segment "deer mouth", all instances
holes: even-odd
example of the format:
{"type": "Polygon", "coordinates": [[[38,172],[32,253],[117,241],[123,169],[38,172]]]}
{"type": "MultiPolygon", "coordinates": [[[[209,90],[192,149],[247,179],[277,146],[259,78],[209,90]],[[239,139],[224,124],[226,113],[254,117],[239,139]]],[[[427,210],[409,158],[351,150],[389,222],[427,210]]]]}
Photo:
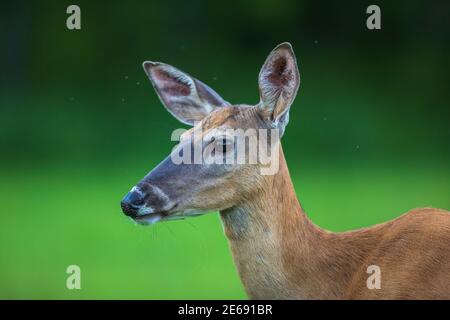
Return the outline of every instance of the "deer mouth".
{"type": "Polygon", "coordinates": [[[173,220],[172,217],[177,215],[173,215],[173,211],[177,205],[175,203],[173,206],[166,210],[158,212],[154,212],[137,215],[132,217],[133,220],[139,224],[144,225],[151,225],[161,221],[168,220],[173,220]]]}
{"type": "Polygon", "coordinates": [[[164,219],[164,215],[161,213],[154,213],[150,214],[147,214],[139,216],[133,217],[133,220],[139,224],[144,225],[149,225],[154,224],[164,219]]]}
{"type": "Polygon", "coordinates": [[[163,212],[159,212],[151,213],[133,217],[134,221],[141,225],[151,225],[160,222],[178,220],[182,220],[187,218],[199,216],[204,213],[192,210],[178,211],[172,211],[177,206],[175,205],[170,209],[163,212]]]}

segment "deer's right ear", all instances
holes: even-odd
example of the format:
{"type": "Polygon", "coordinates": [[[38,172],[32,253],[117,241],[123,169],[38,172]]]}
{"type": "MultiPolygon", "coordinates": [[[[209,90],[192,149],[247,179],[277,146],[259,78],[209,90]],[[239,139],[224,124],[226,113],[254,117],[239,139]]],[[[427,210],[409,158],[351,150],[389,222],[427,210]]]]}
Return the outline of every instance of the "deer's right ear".
{"type": "Polygon", "coordinates": [[[202,120],[203,118],[217,107],[231,105],[224,100],[212,89],[200,81],[186,74],[172,66],[163,63],[147,61],[143,63],[143,67],[162,103],[171,114],[180,121],[191,126],[196,121],[202,120]]]}
{"type": "Polygon", "coordinates": [[[272,125],[283,130],[287,124],[288,120],[288,115],[289,109],[297,93],[300,82],[300,76],[295,56],[292,47],[289,43],[282,43],[275,48],[269,55],[262,68],[259,75],[259,86],[261,102],[259,103],[260,110],[264,118],[272,122],[272,125]]]}

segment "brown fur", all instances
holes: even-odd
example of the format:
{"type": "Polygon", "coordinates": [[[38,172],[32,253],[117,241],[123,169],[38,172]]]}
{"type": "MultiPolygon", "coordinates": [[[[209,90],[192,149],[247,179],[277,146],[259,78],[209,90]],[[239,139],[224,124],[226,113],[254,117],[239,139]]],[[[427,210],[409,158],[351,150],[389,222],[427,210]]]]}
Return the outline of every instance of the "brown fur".
{"type": "MultiPolygon", "coordinates": [[[[279,171],[273,175],[261,175],[259,164],[239,164],[231,166],[175,166],[165,160],[139,183],[138,187],[147,192],[147,201],[154,215],[165,213],[165,217],[183,217],[190,212],[220,211],[224,227],[240,276],[250,298],[261,299],[450,299],[450,215],[447,211],[429,208],[414,210],[394,220],[368,228],[342,233],[332,233],[315,226],[307,217],[297,200],[281,147],[279,157],[279,171]],[[375,265],[381,269],[381,289],[369,289],[367,267],[375,265]],[[164,198],[153,190],[163,190],[164,198]]],[[[165,107],[180,121],[189,124],[201,123],[183,135],[183,139],[199,132],[214,134],[214,128],[259,129],[276,129],[282,134],[289,120],[288,112],[299,88],[300,77],[292,47],[289,43],[281,43],[270,53],[259,74],[260,103],[255,106],[231,105],[206,85],[169,65],[153,62],[144,62],[144,68],[165,107]]],[[[183,145],[193,146],[202,144],[204,139],[198,139],[186,139],[183,145]]],[[[132,212],[127,202],[123,202],[124,212],[139,219],[139,212],[132,212]]],[[[280,144],[278,138],[267,143],[271,148],[280,144]]],[[[258,139],[257,133],[251,133],[253,138],[258,139]]]]}
{"type": "Polygon", "coordinates": [[[432,208],[416,209],[394,220],[368,228],[342,233],[332,233],[321,229],[313,224],[306,216],[297,199],[282,152],[280,156],[280,170],[278,174],[266,177],[252,197],[236,206],[221,212],[225,233],[229,240],[234,259],[243,283],[250,298],[261,299],[450,299],[450,214],[446,211],[432,208]],[[369,276],[366,272],[368,265],[378,265],[381,269],[381,289],[368,289],[366,283],[369,276]]]}
{"type": "MultiPolygon", "coordinates": [[[[368,228],[342,233],[334,233],[321,229],[309,220],[297,199],[283,153],[280,147],[278,174],[265,176],[260,174],[258,165],[244,165],[223,176],[215,177],[212,185],[198,181],[198,185],[203,187],[191,193],[187,207],[208,210],[223,208],[220,212],[224,227],[241,280],[250,298],[257,299],[450,299],[450,214],[446,211],[432,208],[416,209],[391,221],[368,228]],[[366,270],[371,264],[381,268],[381,289],[368,289],[367,282],[369,275],[366,270]]],[[[266,128],[267,124],[256,107],[241,105],[219,108],[207,115],[198,126],[203,128],[203,135],[214,128],[266,128]]],[[[184,134],[192,135],[197,126],[184,134]]]]}

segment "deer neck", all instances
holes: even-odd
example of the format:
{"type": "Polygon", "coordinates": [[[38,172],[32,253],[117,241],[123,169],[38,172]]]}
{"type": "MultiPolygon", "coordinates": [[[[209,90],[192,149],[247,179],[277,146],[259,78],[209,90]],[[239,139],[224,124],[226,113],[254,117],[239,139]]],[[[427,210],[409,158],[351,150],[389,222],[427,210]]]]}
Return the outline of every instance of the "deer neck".
{"type": "Polygon", "coordinates": [[[306,216],[296,196],[283,153],[280,147],[280,161],[278,174],[266,176],[263,187],[250,199],[236,206],[221,212],[221,217],[226,235],[242,282],[250,298],[263,299],[278,298],[286,298],[305,299],[311,297],[336,298],[329,293],[342,291],[342,284],[335,281],[331,285],[329,279],[320,278],[323,273],[318,271],[328,265],[334,257],[336,249],[332,247],[336,240],[333,234],[323,230],[313,224],[306,216]],[[326,287],[334,284],[335,288],[326,287]],[[324,292],[328,292],[328,296],[324,296],[324,292]]]}

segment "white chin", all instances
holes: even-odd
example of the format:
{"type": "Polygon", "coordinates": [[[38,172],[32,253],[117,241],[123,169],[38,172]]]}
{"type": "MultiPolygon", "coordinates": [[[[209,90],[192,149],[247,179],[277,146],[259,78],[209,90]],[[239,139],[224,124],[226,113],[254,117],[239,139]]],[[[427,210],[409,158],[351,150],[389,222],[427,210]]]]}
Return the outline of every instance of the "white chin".
{"type": "Polygon", "coordinates": [[[150,214],[148,215],[134,218],[134,221],[141,225],[151,225],[156,223],[160,221],[163,217],[161,214],[150,214]]]}
{"type": "Polygon", "coordinates": [[[187,210],[179,213],[166,216],[157,213],[153,214],[149,214],[139,217],[134,218],[135,222],[141,225],[151,225],[161,221],[181,220],[186,218],[198,216],[203,214],[203,212],[193,211],[195,210],[187,210]]]}

